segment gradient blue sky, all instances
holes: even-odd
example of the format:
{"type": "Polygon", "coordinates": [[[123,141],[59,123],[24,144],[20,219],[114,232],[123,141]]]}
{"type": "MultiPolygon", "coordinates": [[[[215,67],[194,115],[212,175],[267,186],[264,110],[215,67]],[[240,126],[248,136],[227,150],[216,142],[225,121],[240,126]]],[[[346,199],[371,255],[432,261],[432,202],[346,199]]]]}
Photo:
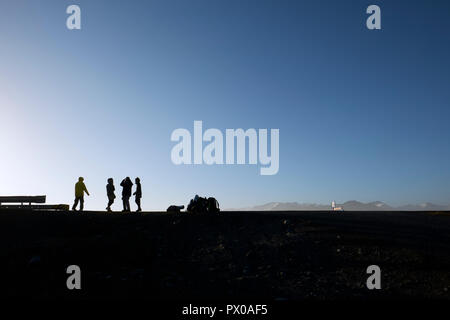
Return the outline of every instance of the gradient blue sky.
{"type": "MultiPolygon", "coordinates": [[[[147,210],[165,209],[169,204],[184,204],[196,194],[216,197],[224,208],[241,207],[273,201],[326,202],[356,199],[362,201],[380,200],[395,205],[428,201],[445,204],[450,203],[450,108],[450,1],[278,1],[234,0],[94,1],[70,0],[45,1],[1,0],[0,5],[0,194],[46,194],[50,203],[73,203],[73,184],[82,175],[92,196],[85,200],[87,209],[103,209],[106,205],[105,186],[107,177],[114,177],[117,186],[124,176],[141,177],[144,192],[143,207],[147,210]],[[260,176],[258,166],[174,166],[170,158],[172,131],[177,128],[192,129],[194,120],[203,120],[204,128],[280,128],[280,170],[276,176],[260,176]],[[365,27],[366,7],[371,4],[380,5],[382,13],[382,30],[370,31],[365,27]],[[82,12],[82,31],[69,31],[66,27],[66,7],[72,4],[80,5],[82,12]]],[[[114,209],[122,209],[118,200],[114,209]]]]}

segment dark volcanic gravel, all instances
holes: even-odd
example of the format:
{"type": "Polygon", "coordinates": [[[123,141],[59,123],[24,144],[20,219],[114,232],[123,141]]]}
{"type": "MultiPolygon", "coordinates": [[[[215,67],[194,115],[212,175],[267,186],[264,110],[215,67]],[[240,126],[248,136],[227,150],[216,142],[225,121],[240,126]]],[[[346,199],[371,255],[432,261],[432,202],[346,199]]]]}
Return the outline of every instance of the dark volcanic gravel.
{"type": "Polygon", "coordinates": [[[89,298],[198,299],[217,300],[230,298],[282,300],[299,299],[414,299],[421,298],[450,299],[450,217],[449,213],[403,212],[347,212],[341,213],[319,212],[225,212],[218,216],[156,213],[132,214],[87,212],[82,214],[47,212],[8,211],[0,210],[0,271],[3,276],[1,295],[5,297],[72,298],[89,298]],[[82,290],[69,291],[66,287],[66,268],[70,265],[79,265],[82,273],[82,290]],[[366,286],[366,267],[374,264],[380,266],[382,273],[382,290],[368,290],[366,286]]]}

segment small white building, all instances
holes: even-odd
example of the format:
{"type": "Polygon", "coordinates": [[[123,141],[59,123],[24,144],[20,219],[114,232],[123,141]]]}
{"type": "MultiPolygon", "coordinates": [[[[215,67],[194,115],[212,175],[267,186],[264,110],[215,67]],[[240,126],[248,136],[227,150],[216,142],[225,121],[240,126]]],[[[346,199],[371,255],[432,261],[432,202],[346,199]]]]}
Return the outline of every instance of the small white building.
{"type": "Polygon", "coordinates": [[[331,210],[334,211],[344,211],[343,207],[336,207],[336,204],[334,200],[333,200],[331,204],[331,210]]]}

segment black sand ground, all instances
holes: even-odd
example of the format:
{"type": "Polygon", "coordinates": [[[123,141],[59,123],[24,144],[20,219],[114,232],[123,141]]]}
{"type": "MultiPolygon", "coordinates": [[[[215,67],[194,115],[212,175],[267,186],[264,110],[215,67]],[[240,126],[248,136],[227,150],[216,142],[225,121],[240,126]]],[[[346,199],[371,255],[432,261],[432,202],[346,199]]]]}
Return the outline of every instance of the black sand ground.
{"type": "Polygon", "coordinates": [[[0,210],[0,271],[3,278],[0,292],[3,297],[69,298],[94,299],[111,298],[131,298],[180,300],[257,299],[279,300],[292,299],[450,299],[450,213],[418,212],[346,212],[342,213],[318,212],[225,212],[218,216],[157,213],[134,214],[87,212],[82,214],[72,213],[13,211],[0,210]],[[73,264],[82,267],[82,290],[69,292],[66,287],[66,267],[73,264]],[[373,264],[380,266],[382,273],[382,289],[369,291],[366,287],[366,268],[373,264]]]}

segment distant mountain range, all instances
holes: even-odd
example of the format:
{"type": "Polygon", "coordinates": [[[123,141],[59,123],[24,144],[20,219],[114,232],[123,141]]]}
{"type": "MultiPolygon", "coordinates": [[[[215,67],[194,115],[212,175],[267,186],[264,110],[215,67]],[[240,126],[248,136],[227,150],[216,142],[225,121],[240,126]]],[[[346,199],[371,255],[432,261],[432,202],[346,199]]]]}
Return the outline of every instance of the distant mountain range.
{"type": "MultiPolygon", "coordinates": [[[[443,211],[450,210],[450,205],[438,205],[431,203],[426,203],[415,205],[410,204],[397,207],[390,206],[380,201],[365,203],[353,200],[340,204],[336,203],[336,207],[341,207],[345,210],[350,211],[443,211]]],[[[331,204],[324,205],[323,204],[288,202],[271,202],[266,204],[251,207],[236,209],[227,209],[231,211],[298,211],[331,210],[331,204]]]]}

